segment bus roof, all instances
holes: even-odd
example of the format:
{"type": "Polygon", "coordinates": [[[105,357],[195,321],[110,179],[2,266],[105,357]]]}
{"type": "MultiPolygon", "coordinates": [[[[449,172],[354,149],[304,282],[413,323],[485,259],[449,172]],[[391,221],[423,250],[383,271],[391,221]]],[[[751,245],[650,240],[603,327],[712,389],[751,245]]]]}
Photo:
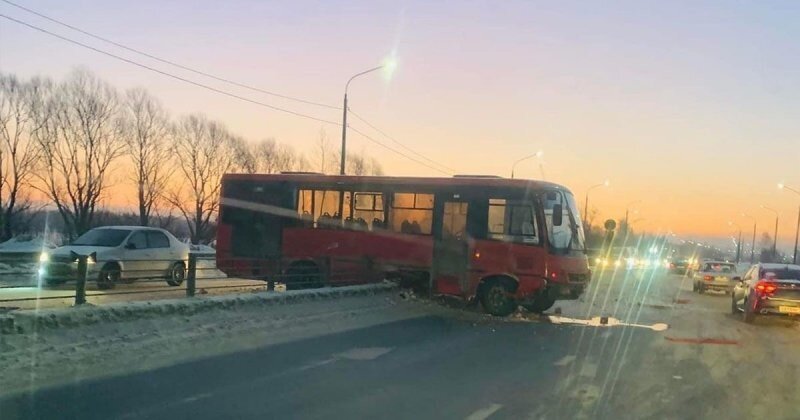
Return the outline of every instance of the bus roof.
{"type": "Polygon", "coordinates": [[[478,176],[428,177],[363,176],[341,175],[328,175],[315,173],[269,174],[235,174],[231,173],[223,175],[223,181],[233,181],[237,180],[246,181],[287,182],[318,183],[336,183],[351,184],[410,185],[435,187],[458,186],[515,188],[538,190],[548,188],[570,191],[569,189],[561,185],[544,181],[536,180],[478,176]]]}

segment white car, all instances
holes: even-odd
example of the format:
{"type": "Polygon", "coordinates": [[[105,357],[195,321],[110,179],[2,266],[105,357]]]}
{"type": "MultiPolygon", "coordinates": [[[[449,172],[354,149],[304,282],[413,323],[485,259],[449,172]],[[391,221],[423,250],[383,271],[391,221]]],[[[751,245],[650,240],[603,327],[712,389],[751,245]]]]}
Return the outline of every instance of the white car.
{"type": "Polygon", "coordinates": [[[89,260],[87,281],[96,280],[99,289],[113,288],[117,282],[131,282],[136,279],[153,278],[164,278],[170,286],[180,286],[185,277],[190,247],[182,243],[166,230],[155,228],[136,226],[109,226],[91,229],[68,245],[57,248],[41,256],[40,276],[49,284],[58,284],[77,279],[77,261],[74,255],[90,255],[94,253],[94,258],[89,260]]]}

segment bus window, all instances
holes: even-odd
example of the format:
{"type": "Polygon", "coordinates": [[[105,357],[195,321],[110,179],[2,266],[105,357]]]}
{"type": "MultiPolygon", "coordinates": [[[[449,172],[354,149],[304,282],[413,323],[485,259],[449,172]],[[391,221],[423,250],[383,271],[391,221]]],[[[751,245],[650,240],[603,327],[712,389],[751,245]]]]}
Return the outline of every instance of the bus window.
{"type": "Polygon", "coordinates": [[[578,251],[583,249],[584,236],[576,206],[573,196],[569,193],[565,194],[559,191],[550,191],[545,194],[544,207],[548,233],[549,241],[553,251],[560,252],[578,251]],[[560,204],[562,211],[562,223],[556,227],[553,223],[553,210],[556,204],[560,204]]]}
{"type": "Polygon", "coordinates": [[[314,217],[317,227],[328,227],[341,226],[341,216],[339,213],[339,203],[340,191],[318,191],[314,191],[314,217]]]}
{"type": "Polygon", "coordinates": [[[418,234],[431,234],[432,228],[433,206],[433,194],[399,193],[393,194],[393,201],[390,210],[390,215],[391,229],[396,232],[418,234]]]}
{"type": "Polygon", "coordinates": [[[540,244],[534,208],[532,202],[518,201],[514,201],[502,199],[490,199],[488,217],[488,230],[490,239],[494,239],[512,242],[518,242],[530,244],[540,244]]]}
{"type": "Polygon", "coordinates": [[[449,202],[444,203],[442,233],[442,239],[466,239],[466,234],[468,203],[464,202],[449,202]]]}
{"type": "Polygon", "coordinates": [[[354,221],[360,224],[363,220],[370,229],[380,228],[384,228],[384,218],[383,197],[381,193],[367,192],[357,192],[355,195],[353,217],[354,221]]]}
{"type": "Polygon", "coordinates": [[[298,190],[298,196],[297,211],[302,221],[307,224],[313,224],[313,190],[298,190]]]}

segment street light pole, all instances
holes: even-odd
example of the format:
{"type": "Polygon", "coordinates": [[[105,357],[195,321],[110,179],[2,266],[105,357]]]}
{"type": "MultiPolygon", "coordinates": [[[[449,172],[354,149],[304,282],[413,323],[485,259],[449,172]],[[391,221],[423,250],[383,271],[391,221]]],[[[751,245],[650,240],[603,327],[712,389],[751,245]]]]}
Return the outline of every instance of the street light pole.
{"type": "Polygon", "coordinates": [[[761,204],[761,208],[773,212],[775,215],[775,227],[772,253],[772,257],[775,258],[777,257],[777,249],[776,251],[777,243],[778,228],[779,218],[779,212],[776,210],[772,208],[762,205],[761,204]]]}
{"type": "Polygon", "coordinates": [[[757,226],[757,222],[755,217],[745,213],[742,213],[742,216],[753,220],[753,232],[751,246],[751,253],[750,264],[754,264],[754,253],[755,239],[757,226]]]}
{"type": "Polygon", "coordinates": [[[626,206],[625,219],[624,218],[625,224],[626,236],[627,236],[630,230],[628,222],[629,220],[629,211],[631,206],[640,202],[642,201],[640,200],[635,200],[631,202],[626,206]]]}
{"type": "Polygon", "coordinates": [[[540,150],[535,153],[521,158],[513,162],[511,172],[511,179],[514,179],[515,171],[515,167],[521,162],[528,159],[535,157],[540,158],[543,154],[544,153],[540,150]]]}
{"type": "Polygon", "coordinates": [[[610,185],[609,180],[606,180],[602,183],[591,186],[586,190],[585,199],[585,204],[583,216],[585,223],[587,220],[588,212],[589,192],[593,189],[597,188],[598,187],[604,186],[608,187],[610,185]]]}
{"type": "Polygon", "coordinates": [[[359,73],[352,76],[347,82],[345,87],[343,105],[342,135],[341,152],[340,175],[345,175],[346,159],[346,141],[347,125],[348,103],[348,91],[349,85],[355,78],[384,68],[384,64],[359,73]]]}
{"type": "MultiPolygon", "coordinates": [[[[797,264],[798,248],[798,236],[800,236],[800,207],[798,207],[798,218],[796,228],[795,239],[793,251],[793,264],[797,264]]],[[[800,195],[800,190],[798,190],[783,184],[778,184],[778,188],[787,190],[793,192],[798,195],[800,195]]]]}

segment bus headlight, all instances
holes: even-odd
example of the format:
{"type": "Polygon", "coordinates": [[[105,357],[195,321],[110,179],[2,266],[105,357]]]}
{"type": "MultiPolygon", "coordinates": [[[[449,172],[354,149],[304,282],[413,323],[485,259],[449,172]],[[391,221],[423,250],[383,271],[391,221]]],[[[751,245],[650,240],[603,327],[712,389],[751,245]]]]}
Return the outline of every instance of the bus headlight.
{"type": "Polygon", "coordinates": [[[39,257],[39,262],[45,263],[43,262],[48,262],[50,258],[49,259],[49,254],[45,252],[42,252],[39,257]]]}

